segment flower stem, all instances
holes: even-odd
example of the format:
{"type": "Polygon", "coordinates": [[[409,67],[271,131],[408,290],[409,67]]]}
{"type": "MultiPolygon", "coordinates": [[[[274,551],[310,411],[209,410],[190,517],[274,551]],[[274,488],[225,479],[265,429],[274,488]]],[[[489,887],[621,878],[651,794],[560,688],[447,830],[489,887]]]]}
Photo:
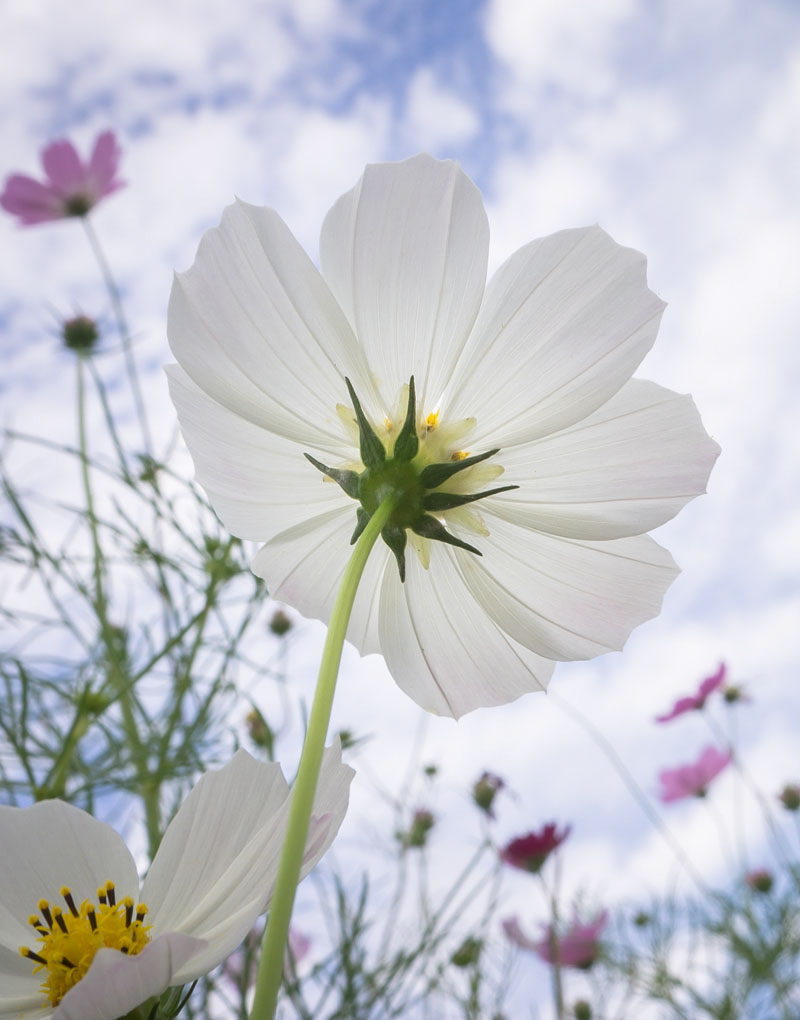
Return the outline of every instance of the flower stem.
{"type": "Polygon", "coordinates": [[[101,245],[88,216],[83,216],[82,221],[88,240],[103,277],[111,302],[117,327],[122,344],[127,373],[133,396],[137,416],[142,434],[144,449],[147,454],[151,453],[152,445],[144,402],[132,347],[132,338],[123,307],[120,291],[101,245]]]}
{"type": "Polygon", "coordinates": [[[294,784],[288,822],[256,979],[256,992],[249,1020],[270,1020],[274,1017],[282,979],[284,955],[295,894],[300,874],[316,788],[323,754],[344,640],[358,586],[370,552],[396,505],[397,495],[391,494],[383,499],[360,536],[345,570],[334,606],[322,655],[318,679],[299,767],[294,784]]]}

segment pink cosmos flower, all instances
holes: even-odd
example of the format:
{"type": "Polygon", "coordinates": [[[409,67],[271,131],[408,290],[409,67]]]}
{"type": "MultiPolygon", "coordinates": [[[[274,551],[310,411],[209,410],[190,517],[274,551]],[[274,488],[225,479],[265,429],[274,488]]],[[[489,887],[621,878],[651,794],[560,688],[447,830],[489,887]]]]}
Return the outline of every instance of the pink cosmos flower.
{"type": "Polygon", "coordinates": [[[544,926],[542,939],[532,939],[523,932],[516,917],[506,919],[501,923],[506,934],[516,945],[536,953],[544,962],[553,964],[556,960],[560,966],[589,969],[595,961],[598,953],[600,936],[606,926],[608,919],[607,911],[603,911],[589,923],[581,923],[576,917],[562,937],[554,937],[551,926],[544,926]]]}
{"type": "Polygon", "coordinates": [[[665,803],[676,801],[691,796],[704,797],[711,781],[730,764],[733,755],[729,752],[724,753],[709,745],[702,752],[697,762],[672,769],[663,770],[659,775],[661,785],[660,800],[665,803]]]}
{"type": "Polygon", "coordinates": [[[554,822],[544,826],[540,832],[531,832],[524,836],[519,837],[509,842],[501,852],[501,859],[515,868],[533,873],[538,873],[548,856],[565,841],[572,829],[569,825],[559,833],[554,822]]]}
{"type": "Polygon", "coordinates": [[[0,201],[2,208],[18,218],[20,225],[27,226],[76,216],[83,217],[103,198],[124,186],[125,182],[116,177],[121,151],[113,131],[105,131],[98,136],[88,162],[83,162],[73,144],[67,140],[58,140],[51,143],[42,151],[41,160],[47,179],[43,182],[22,174],[8,176],[0,201]]]}
{"type": "Polygon", "coordinates": [[[670,712],[656,717],[655,722],[664,723],[690,711],[701,710],[712,693],[724,685],[728,668],[725,663],[721,663],[716,673],[704,679],[695,695],[683,697],[676,701],[670,712]]]}

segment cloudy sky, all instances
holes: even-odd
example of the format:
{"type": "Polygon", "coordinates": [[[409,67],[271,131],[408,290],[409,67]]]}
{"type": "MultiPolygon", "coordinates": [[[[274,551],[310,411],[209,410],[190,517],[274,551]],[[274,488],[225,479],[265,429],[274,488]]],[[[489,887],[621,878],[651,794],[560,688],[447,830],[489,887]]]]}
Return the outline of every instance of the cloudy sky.
{"type": "MultiPolygon", "coordinates": [[[[492,267],[529,239],[561,228],[598,222],[620,242],[647,253],[650,286],[669,303],[658,342],[637,374],[695,397],[708,430],[724,449],[705,495],[657,534],[683,568],[659,619],[638,629],[623,653],[558,669],[551,690],[592,720],[650,794],[660,766],[692,760],[709,737],[699,717],[656,730],[651,719],[725,660],[753,700],[736,711],[748,767],[769,794],[800,772],[797,748],[800,521],[799,480],[800,293],[796,255],[800,232],[800,8],[794,0],[357,0],[170,0],[4,1],[0,7],[0,104],[3,132],[0,173],[36,171],[39,148],[54,137],[69,136],[85,151],[98,131],[111,126],[122,140],[127,187],[98,209],[93,220],[124,287],[153,418],[165,436],[174,424],[160,365],[167,360],[165,313],[172,271],[190,265],[200,236],[235,196],[276,208],[315,259],[323,214],[369,162],[403,158],[421,150],[458,160],[483,191],[492,229],[492,267]]],[[[614,898],[672,881],[675,865],[602,754],[556,700],[532,694],[513,706],[426,724],[424,757],[440,763],[445,783],[460,789],[485,766],[506,776],[518,795],[500,817],[504,836],[556,817],[575,823],[574,845],[564,867],[574,881],[614,898]]],[[[75,420],[62,375],[68,361],[52,335],[53,316],[79,308],[101,317],[109,310],[81,230],[72,222],[21,230],[5,215],[0,222],[1,423],[57,436],[75,420]]],[[[378,659],[362,659],[347,653],[336,713],[338,724],[379,735],[364,755],[365,771],[388,779],[411,742],[420,713],[394,686],[378,659]]],[[[678,805],[666,816],[702,871],[717,876],[725,866],[701,805],[678,805]]],[[[293,659],[300,680],[312,674],[320,628],[308,623],[293,659]]],[[[749,827],[753,864],[762,862],[760,817],[753,809],[749,827]]],[[[28,461],[19,467],[32,485],[47,468],[28,461]]],[[[367,783],[355,794],[355,817],[370,804],[367,783]]],[[[717,791],[724,810],[735,784],[726,776],[717,791]]]]}

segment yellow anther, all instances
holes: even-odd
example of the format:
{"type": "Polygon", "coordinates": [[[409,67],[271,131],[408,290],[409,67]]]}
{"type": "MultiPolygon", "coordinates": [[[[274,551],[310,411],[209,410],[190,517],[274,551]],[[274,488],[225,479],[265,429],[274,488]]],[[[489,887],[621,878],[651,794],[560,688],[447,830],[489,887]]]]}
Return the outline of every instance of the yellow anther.
{"type": "Polygon", "coordinates": [[[459,461],[465,459],[469,456],[469,451],[456,451],[452,453],[451,458],[452,461],[459,461]]]}
{"type": "Polygon", "coordinates": [[[439,410],[429,413],[426,419],[426,428],[429,432],[437,428],[439,423],[439,410]]]}
{"type": "Polygon", "coordinates": [[[61,892],[70,910],[70,914],[40,899],[38,906],[47,926],[35,915],[30,915],[29,922],[36,931],[39,944],[36,951],[27,947],[20,947],[20,954],[34,964],[33,974],[42,973],[42,996],[51,1007],[58,1006],[65,996],[86,974],[97,951],[102,948],[113,949],[132,956],[141,952],[150,940],[149,927],[143,923],[147,910],[146,905],[138,904],[128,895],[117,904],[114,883],[109,881],[98,889],[99,907],[88,899],[83,901],[78,912],[69,889],[63,886],[61,892]]]}
{"type": "Polygon", "coordinates": [[[384,425],[387,432],[391,432],[393,429],[393,423],[389,418],[385,416],[384,421],[384,425]]]}

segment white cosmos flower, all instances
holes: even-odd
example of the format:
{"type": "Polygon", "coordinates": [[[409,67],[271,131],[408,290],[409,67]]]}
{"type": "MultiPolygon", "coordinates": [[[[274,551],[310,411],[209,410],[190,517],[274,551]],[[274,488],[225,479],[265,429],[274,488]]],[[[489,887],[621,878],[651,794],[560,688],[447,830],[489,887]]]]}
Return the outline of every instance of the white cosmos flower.
{"type": "MultiPolygon", "coordinates": [[[[271,900],[291,797],[279,765],[258,763],[241,749],[226,767],[203,775],[170,824],[141,888],[133,858],[115,830],[74,806],[53,799],[27,808],[0,807],[0,1018],[19,1020],[116,1020],[166,989],[192,981],[221,963],[238,945],[271,900]],[[21,955],[20,948],[29,949],[47,963],[21,955]],[[72,972],[80,978],[70,989],[72,972]]],[[[325,751],[302,873],[310,871],[331,843],[346,812],[352,769],[342,764],[338,746],[325,751]]]]}
{"type": "Polygon", "coordinates": [[[456,717],[477,707],[504,703],[546,684],[557,660],[585,659],[622,647],[633,627],[655,615],[677,570],[671,556],[644,533],[672,518],[687,501],[703,492],[719,447],[705,434],[692,399],[630,377],[654,341],[664,305],[647,287],[645,258],[615,242],[598,227],[567,230],[529,243],[510,257],[485,287],[489,228],[479,192],[457,165],[421,155],[401,163],[369,166],[357,186],[334,205],[322,226],[319,272],[274,211],[237,202],[202,239],[194,266],[174,279],[167,332],[178,365],[168,368],[171,392],[200,482],[226,527],[237,536],[265,542],[251,565],[275,597],[327,622],[350,547],[358,503],[308,462],[305,452],[330,468],[364,472],[348,379],[389,458],[403,422],[412,375],[416,385],[417,471],[434,462],[500,451],[441,484],[439,493],[475,494],[497,479],[516,487],[467,506],[433,511],[434,522],[483,555],[404,531],[410,543],[404,583],[387,544],[374,548],[355,603],[347,637],[363,653],[381,652],[398,684],[425,709],[456,717]]]}

